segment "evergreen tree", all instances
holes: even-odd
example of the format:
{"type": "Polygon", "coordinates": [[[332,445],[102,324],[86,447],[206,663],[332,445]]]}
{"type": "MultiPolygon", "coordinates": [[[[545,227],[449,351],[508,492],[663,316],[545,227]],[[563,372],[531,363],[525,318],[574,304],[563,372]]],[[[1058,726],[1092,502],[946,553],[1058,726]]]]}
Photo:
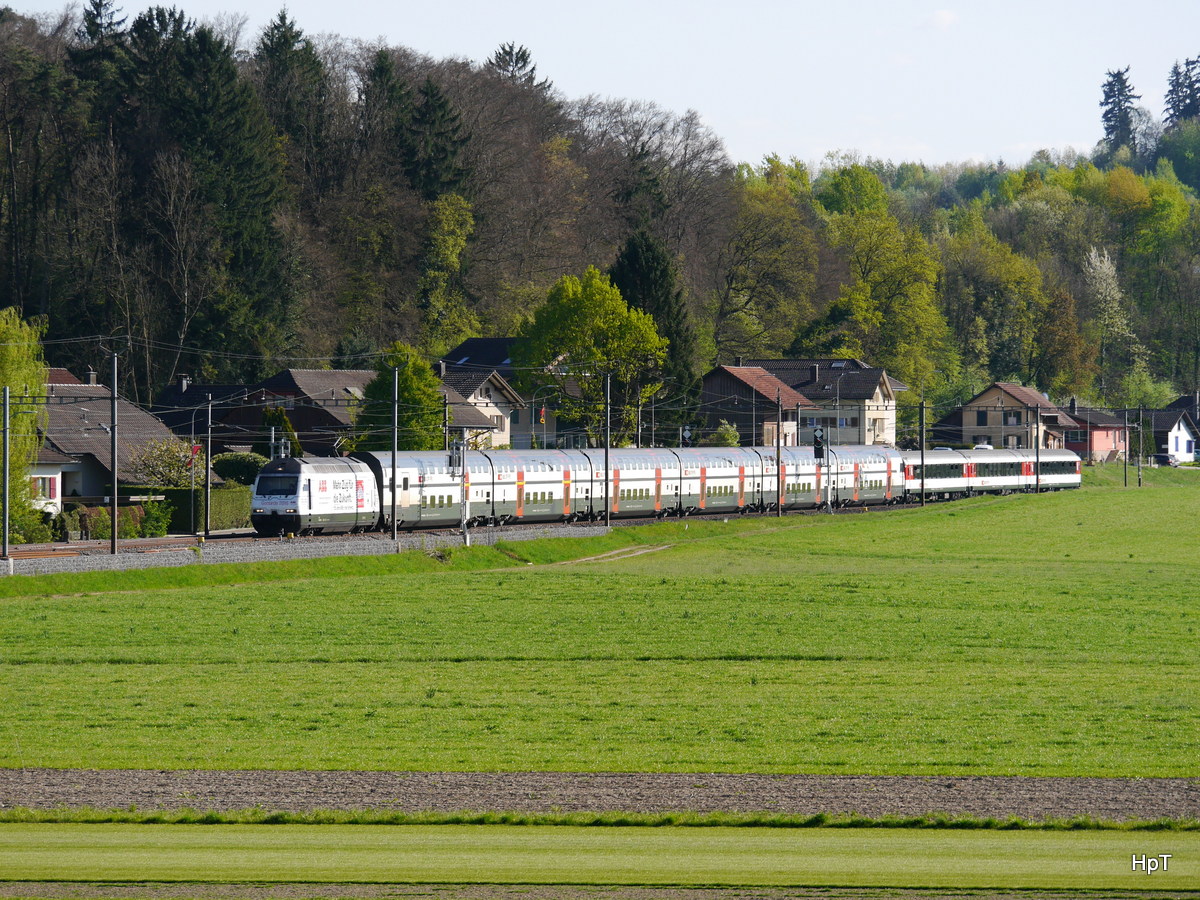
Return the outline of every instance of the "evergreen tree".
{"type": "Polygon", "coordinates": [[[457,112],[431,78],[427,78],[418,92],[418,101],[413,111],[408,130],[405,157],[405,172],[414,188],[426,201],[431,201],[446,193],[463,193],[468,173],[459,156],[468,140],[457,112]]]}
{"type": "Polygon", "coordinates": [[[479,335],[479,322],[467,307],[462,286],[462,256],[474,227],[471,205],[457,194],[444,194],[430,204],[429,236],[425,264],[418,286],[422,316],[422,339],[424,348],[434,355],[440,355],[466,338],[479,335]]]}
{"type": "Polygon", "coordinates": [[[1182,67],[1178,61],[1174,63],[1169,75],[1167,92],[1165,96],[1164,118],[1167,127],[1175,127],[1186,121],[1200,116],[1200,57],[1193,59],[1186,59],[1182,67]]]}
{"type": "Polygon", "coordinates": [[[255,50],[253,64],[259,97],[270,121],[284,141],[283,151],[287,158],[292,181],[300,186],[311,202],[329,188],[337,173],[329,170],[333,154],[327,145],[329,92],[324,65],[311,42],[288,16],[284,10],[264,30],[255,50]]]}
{"type": "Polygon", "coordinates": [[[524,46],[510,42],[501,44],[486,63],[486,67],[497,75],[521,87],[533,89],[542,94],[548,94],[552,89],[552,83],[548,80],[537,81],[537,66],[533,64],[531,52],[524,46]]]}
{"type": "Polygon", "coordinates": [[[1114,152],[1126,146],[1132,151],[1136,151],[1134,136],[1134,102],[1142,95],[1135,94],[1128,78],[1129,66],[1122,69],[1108,72],[1103,88],[1103,94],[1101,102],[1104,139],[1110,151],[1114,152]]]}
{"type": "Polygon", "coordinates": [[[411,93],[403,81],[397,74],[391,52],[381,48],[372,55],[370,63],[363,75],[357,110],[358,126],[359,158],[369,166],[375,157],[395,154],[397,146],[404,147],[407,143],[413,108],[411,93]]]}
{"type": "Polygon", "coordinates": [[[630,307],[647,313],[654,319],[659,335],[668,341],[667,353],[662,372],[665,394],[673,401],[666,404],[667,410],[661,416],[664,422],[690,422],[699,399],[700,380],[695,371],[696,337],[682,289],[677,286],[677,272],[664,244],[645,228],[640,228],[629,237],[609,273],[613,284],[630,307]]]}

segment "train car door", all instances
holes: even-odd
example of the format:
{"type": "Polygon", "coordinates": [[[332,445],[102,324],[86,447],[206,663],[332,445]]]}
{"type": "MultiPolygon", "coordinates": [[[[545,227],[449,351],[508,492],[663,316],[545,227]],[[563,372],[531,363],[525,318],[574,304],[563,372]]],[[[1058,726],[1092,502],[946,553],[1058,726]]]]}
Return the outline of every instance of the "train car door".
{"type": "Polygon", "coordinates": [[[699,470],[699,482],[700,486],[699,491],[698,505],[701,510],[706,509],[707,499],[706,495],[707,487],[707,467],[701,466],[699,470]]]}
{"type": "Polygon", "coordinates": [[[780,459],[777,474],[777,500],[780,508],[784,508],[788,502],[787,493],[786,470],[786,464],[780,459]]]}
{"type": "Polygon", "coordinates": [[[892,460],[889,456],[886,460],[885,500],[891,500],[893,496],[893,471],[892,460]]]}
{"type": "Polygon", "coordinates": [[[518,519],[524,517],[525,493],[525,473],[524,469],[518,469],[517,473],[516,490],[516,516],[518,519]]]}
{"type": "Polygon", "coordinates": [[[852,501],[856,502],[860,499],[861,477],[861,468],[860,463],[856,462],[853,465],[852,501]]]}
{"type": "Polygon", "coordinates": [[[562,509],[564,518],[571,516],[571,493],[572,475],[569,463],[564,463],[563,472],[563,504],[562,509]]]}
{"type": "Polygon", "coordinates": [[[654,509],[657,514],[662,511],[662,471],[661,467],[655,467],[654,509]]]}
{"type": "Polygon", "coordinates": [[[745,508],[745,466],[743,465],[738,468],[738,490],[737,505],[739,509],[745,508]]]}
{"type": "Polygon", "coordinates": [[[619,512],[620,480],[620,470],[614,467],[611,473],[611,489],[610,506],[611,512],[615,514],[619,512]]]}

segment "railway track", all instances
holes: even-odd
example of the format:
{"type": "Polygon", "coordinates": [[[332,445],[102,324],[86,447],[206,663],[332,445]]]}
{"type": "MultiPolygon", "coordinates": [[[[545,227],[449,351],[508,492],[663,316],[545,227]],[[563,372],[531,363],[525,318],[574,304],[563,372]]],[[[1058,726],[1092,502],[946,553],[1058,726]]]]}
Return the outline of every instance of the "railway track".
{"type": "MultiPolygon", "coordinates": [[[[152,538],[121,539],[118,543],[119,553],[160,553],[185,551],[202,546],[206,543],[273,543],[291,541],[319,542],[374,541],[390,540],[390,533],[337,534],[296,537],[260,536],[250,530],[213,534],[208,537],[187,535],[152,538]]],[[[10,550],[9,559],[50,559],[111,554],[111,541],[104,539],[25,545],[10,550]]],[[[546,523],[518,523],[499,526],[471,528],[471,534],[478,534],[489,531],[497,535],[545,527],[546,523]]],[[[859,514],[914,507],[918,504],[898,504],[884,507],[849,507],[831,510],[834,515],[859,514]]],[[[614,527],[634,527],[650,525],[664,520],[655,517],[614,519],[610,524],[614,527]]],[[[738,518],[742,516],[727,513],[695,514],[678,520],[708,520],[738,518]]],[[[803,515],[810,516],[831,514],[829,509],[785,511],[785,516],[803,515]]],[[[443,535],[459,533],[458,529],[430,529],[412,532],[443,535]]],[[[576,522],[573,527],[583,530],[597,526],[598,522],[576,522]]],[[[743,515],[765,517],[774,516],[773,512],[754,511],[743,515]]]]}

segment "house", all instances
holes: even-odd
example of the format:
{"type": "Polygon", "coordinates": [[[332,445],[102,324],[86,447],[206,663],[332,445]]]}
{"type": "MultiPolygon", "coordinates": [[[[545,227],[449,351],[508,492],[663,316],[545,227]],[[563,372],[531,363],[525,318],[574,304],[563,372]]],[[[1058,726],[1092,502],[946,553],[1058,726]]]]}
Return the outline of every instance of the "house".
{"type": "Polygon", "coordinates": [[[43,445],[38,452],[37,458],[30,468],[29,475],[31,486],[30,495],[33,507],[52,516],[62,512],[63,480],[71,481],[82,468],[82,463],[71,456],[43,445]]]}
{"type": "Polygon", "coordinates": [[[1116,461],[1127,457],[1129,444],[1128,437],[1129,430],[1122,416],[1117,416],[1106,410],[1078,406],[1076,399],[1072,397],[1065,411],[1075,425],[1064,432],[1064,447],[1076,453],[1084,460],[1092,463],[1116,461]]]}
{"type": "MultiPolygon", "coordinates": [[[[1143,452],[1155,455],[1166,454],[1175,462],[1190,462],[1194,460],[1200,433],[1190,413],[1185,409],[1169,408],[1164,410],[1147,410],[1131,409],[1114,411],[1115,415],[1128,416],[1131,430],[1136,434],[1139,429],[1144,433],[1152,435],[1152,445],[1149,440],[1143,446],[1143,452]]],[[[1133,440],[1134,452],[1137,447],[1136,435],[1133,440]]]]}
{"type": "Polygon", "coordinates": [[[496,338],[469,338],[445,354],[442,361],[448,366],[459,368],[471,368],[487,371],[494,371],[511,384],[514,380],[516,373],[511,362],[511,350],[516,338],[512,337],[500,337],[496,338]]]}
{"type": "Polygon", "coordinates": [[[1048,449],[1063,449],[1067,430],[1078,430],[1079,426],[1068,414],[1050,402],[1048,398],[1034,389],[1014,383],[996,382],[934,424],[933,429],[935,440],[973,446],[981,444],[1010,449],[1040,447],[1048,449]]]}
{"type": "MultiPolygon", "coordinates": [[[[376,369],[285,369],[253,385],[194,384],[184,375],[162,395],[154,408],[155,415],[170,425],[177,435],[188,440],[207,434],[210,397],[212,404],[213,452],[244,451],[269,438],[269,427],[263,425],[263,413],[269,407],[283,407],[306,456],[338,456],[342,453],[362,403],[366,385],[376,377],[376,369]]],[[[453,424],[452,429],[472,433],[491,432],[499,426],[493,418],[475,409],[474,405],[451,387],[444,384],[439,388],[453,424]]]]}
{"type": "MultiPolygon", "coordinates": [[[[489,429],[474,432],[469,438],[471,445],[478,448],[493,447],[508,447],[514,449],[527,449],[531,447],[531,426],[536,412],[527,405],[522,397],[496,369],[484,366],[464,365],[448,365],[444,359],[439,362],[436,370],[443,384],[453,389],[476,411],[486,416],[491,424],[489,429]]],[[[457,410],[453,420],[457,424],[461,421],[457,410]]]]}
{"type": "Polygon", "coordinates": [[[798,422],[804,413],[820,408],[760,366],[719,366],[706,374],[702,380],[701,404],[711,429],[716,429],[722,420],[734,425],[738,431],[740,443],[744,446],[769,446],[776,444],[776,433],[782,418],[781,443],[787,446],[798,446],[798,422]]]}
{"type": "Polygon", "coordinates": [[[826,442],[837,444],[882,444],[894,446],[896,441],[896,394],[909,390],[904,383],[888,375],[884,369],[871,366],[859,359],[739,359],[739,365],[760,367],[799,393],[822,411],[820,415],[800,416],[800,443],[811,443],[814,428],[824,428],[826,442]]]}
{"type": "MultiPolygon", "coordinates": [[[[45,500],[57,500],[60,507],[63,498],[86,498],[95,501],[110,495],[112,479],[111,432],[112,420],[111,411],[112,395],[108,386],[96,384],[94,372],[89,374],[87,384],[60,370],[51,370],[49,383],[46,387],[46,422],[44,432],[44,447],[33,477],[52,479],[56,477],[48,470],[60,466],[55,485],[48,481],[38,486],[39,491],[45,488],[45,500]],[[49,495],[52,490],[58,494],[53,499],[49,495]]],[[[133,455],[149,442],[174,440],[175,435],[159,419],[137,406],[117,397],[117,478],[120,483],[136,484],[140,479],[129,468],[133,455]]]]}

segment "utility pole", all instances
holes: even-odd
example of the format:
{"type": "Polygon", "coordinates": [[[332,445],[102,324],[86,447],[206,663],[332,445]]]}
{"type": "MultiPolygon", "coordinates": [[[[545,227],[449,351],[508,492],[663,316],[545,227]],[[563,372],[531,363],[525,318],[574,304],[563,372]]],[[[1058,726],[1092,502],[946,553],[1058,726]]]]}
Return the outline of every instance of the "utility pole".
{"type": "Polygon", "coordinates": [[[605,527],[611,527],[611,501],[610,496],[612,476],[610,465],[611,428],[611,374],[606,372],[605,379],[605,446],[604,451],[605,485],[604,493],[605,503],[605,527]]]}
{"type": "Polygon", "coordinates": [[[781,389],[777,388],[777,418],[776,441],[777,477],[777,517],[783,517],[785,467],[782,457],[782,424],[783,420],[781,394],[781,389]]]}
{"type": "Polygon", "coordinates": [[[3,558],[7,560],[9,556],[10,510],[10,387],[6,385],[3,389],[3,558]]]}
{"type": "Polygon", "coordinates": [[[1142,460],[1144,441],[1144,415],[1143,408],[1139,406],[1138,424],[1139,438],[1137,465],[1138,486],[1140,489],[1143,485],[1142,460]]]}
{"type": "Polygon", "coordinates": [[[1040,452],[1042,440],[1040,425],[1041,427],[1040,404],[1036,407],[1034,415],[1036,417],[1033,431],[1035,439],[1035,492],[1040,494],[1040,452]]]}
{"type": "Polygon", "coordinates": [[[919,419],[919,426],[920,432],[919,439],[921,470],[921,491],[920,504],[922,507],[926,505],[925,484],[926,480],[926,462],[925,458],[926,442],[926,406],[924,396],[922,396],[919,419]]]}
{"type": "Polygon", "coordinates": [[[210,535],[211,527],[211,479],[212,439],[212,397],[210,393],[206,397],[206,434],[204,483],[205,493],[205,517],[204,532],[206,540],[210,535]]]}
{"type": "Polygon", "coordinates": [[[392,405],[392,441],[391,464],[391,526],[393,543],[398,540],[397,504],[397,468],[398,446],[398,397],[399,391],[398,366],[393,366],[392,405]]]}
{"type": "Polygon", "coordinates": [[[1123,463],[1124,487],[1128,488],[1128,478],[1130,446],[1129,433],[1128,408],[1123,411],[1124,426],[1123,431],[1125,444],[1123,458],[1123,463]]]}
{"type": "Polygon", "coordinates": [[[111,352],[111,384],[110,397],[111,435],[110,456],[112,481],[110,554],[115,556],[118,552],[118,529],[119,525],[118,510],[118,413],[117,398],[118,358],[115,349],[111,352]]]}
{"type": "Polygon", "coordinates": [[[449,413],[449,402],[447,394],[443,394],[443,412],[444,452],[449,452],[449,428],[450,424],[449,413]]]}

